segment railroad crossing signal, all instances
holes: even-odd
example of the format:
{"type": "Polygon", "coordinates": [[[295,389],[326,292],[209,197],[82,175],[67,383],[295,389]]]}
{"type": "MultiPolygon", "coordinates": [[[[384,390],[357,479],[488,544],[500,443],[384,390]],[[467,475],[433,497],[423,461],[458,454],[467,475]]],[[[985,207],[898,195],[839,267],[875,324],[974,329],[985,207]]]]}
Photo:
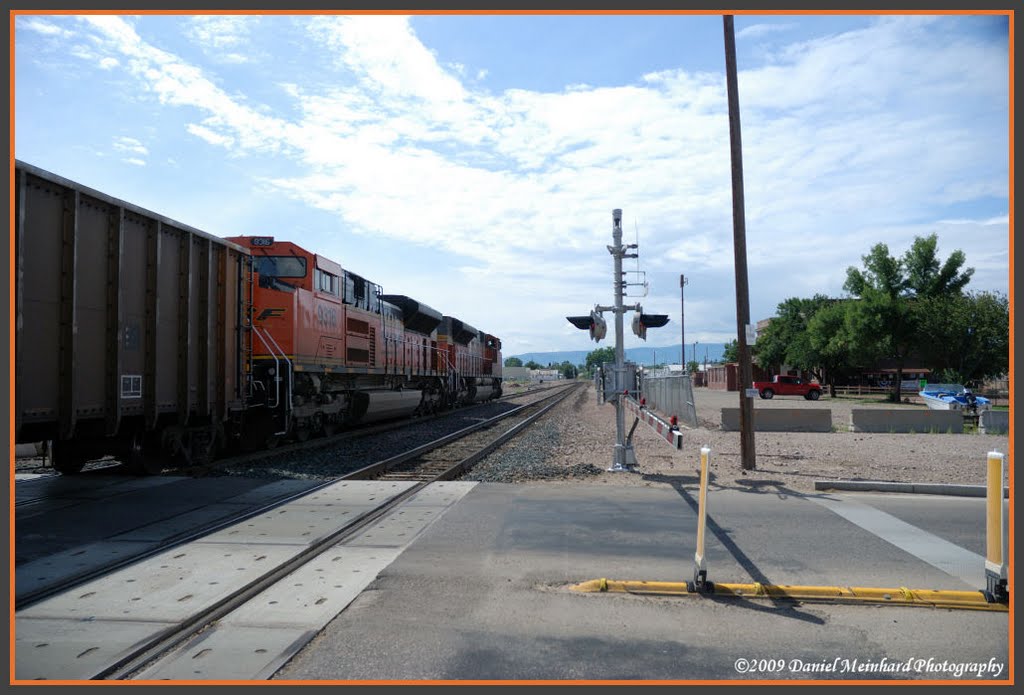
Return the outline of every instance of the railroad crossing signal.
{"type": "Polygon", "coordinates": [[[634,315],[632,322],[632,329],[635,335],[646,341],[646,333],[648,328],[657,328],[666,325],[669,320],[667,315],[644,314],[640,308],[634,315]]]}
{"type": "Polygon", "coordinates": [[[594,310],[587,316],[574,316],[566,317],[573,325],[582,330],[589,330],[591,339],[598,342],[606,336],[607,332],[607,325],[605,320],[600,312],[594,310]]]}
{"type": "MultiPolygon", "coordinates": [[[[616,444],[613,451],[613,464],[609,471],[629,470],[629,466],[636,466],[636,460],[631,441],[625,437],[624,405],[624,394],[629,394],[630,386],[627,382],[627,369],[624,357],[624,314],[628,311],[634,311],[633,332],[645,341],[647,328],[663,327],[668,321],[668,315],[643,314],[640,304],[629,306],[623,304],[624,289],[630,284],[623,280],[622,259],[627,258],[638,258],[638,253],[629,251],[637,248],[636,244],[622,245],[622,209],[614,209],[612,213],[613,221],[613,245],[606,247],[613,258],[614,268],[613,272],[615,295],[615,302],[612,306],[596,305],[588,316],[567,316],[567,320],[581,330],[589,330],[591,339],[599,341],[605,337],[608,329],[602,312],[612,312],[615,324],[615,360],[605,392],[611,394],[607,399],[616,406],[616,444]]],[[[644,281],[643,285],[646,293],[647,285],[644,281]]]]}

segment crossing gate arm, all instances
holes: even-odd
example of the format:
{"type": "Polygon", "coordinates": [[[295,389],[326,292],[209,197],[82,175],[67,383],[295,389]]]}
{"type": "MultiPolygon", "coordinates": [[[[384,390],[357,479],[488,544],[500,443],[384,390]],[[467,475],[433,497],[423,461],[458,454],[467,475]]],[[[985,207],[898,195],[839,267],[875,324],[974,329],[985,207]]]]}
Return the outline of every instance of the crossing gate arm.
{"type": "MultiPolygon", "coordinates": [[[[666,421],[648,410],[631,397],[627,397],[623,399],[626,408],[636,419],[633,426],[634,430],[637,423],[641,421],[648,425],[660,436],[672,445],[677,451],[682,449],[682,433],[666,421]]],[[[633,430],[631,428],[630,436],[633,430]]]]}

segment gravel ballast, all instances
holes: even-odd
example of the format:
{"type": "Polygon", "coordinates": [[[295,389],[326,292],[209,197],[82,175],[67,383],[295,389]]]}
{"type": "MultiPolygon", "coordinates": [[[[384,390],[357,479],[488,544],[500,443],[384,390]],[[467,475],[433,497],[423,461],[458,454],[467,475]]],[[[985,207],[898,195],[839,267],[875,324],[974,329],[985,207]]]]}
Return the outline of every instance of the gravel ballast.
{"type": "MultiPolygon", "coordinates": [[[[721,407],[739,407],[739,393],[696,388],[694,396],[700,427],[683,430],[683,448],[677,451],[642,423],[637,427],[633,442],[639,465],[634,472],[609,472],[615,438],[615,408],[609,404],[598,404],[593,386],[588,386],[548,413],[544,424],[521,435],[483,461],[469,474],[469,479],[524,483],[568,484],[581,482],[614,485],[697,485],[701,446],[711,449],[711,488],[736,489],[784,495],[790,493],[822,494],[815,490],[815,480],[850,480],[979,485],[985,482],[987,453],[993,450],[1008,454],[1008,435],[964,434],[898,434],[839,431],[824,433],[790,432],[755,432],[755,470],[742,470],[740,433],[720,430],[721,407]]],[[[754,398],[754,408],[829,408],[838,429],[849,422],[852,408],[924,408],[920,404],[893,405],[854,398],[825,398],[811,402],[799,397],[778,397],[769,401],[754,398]]],[[[632,418],[627,415],[626,428],[632,426],[632,418]]]]}

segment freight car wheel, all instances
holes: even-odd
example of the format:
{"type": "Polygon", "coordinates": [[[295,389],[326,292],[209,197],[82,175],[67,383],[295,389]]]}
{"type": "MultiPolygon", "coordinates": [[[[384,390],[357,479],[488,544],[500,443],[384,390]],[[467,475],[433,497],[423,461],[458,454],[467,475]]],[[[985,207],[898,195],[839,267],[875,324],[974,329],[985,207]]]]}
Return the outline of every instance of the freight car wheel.
{"type": "Polygon", "coordinates": [[[62,474],[69,475],[73,475],[81,472],[86,462],[86,458],[81,452],[76,450],[75,446],[72,442],[65,440],[53,440],[51,454],[54,469],[62,474]]]}

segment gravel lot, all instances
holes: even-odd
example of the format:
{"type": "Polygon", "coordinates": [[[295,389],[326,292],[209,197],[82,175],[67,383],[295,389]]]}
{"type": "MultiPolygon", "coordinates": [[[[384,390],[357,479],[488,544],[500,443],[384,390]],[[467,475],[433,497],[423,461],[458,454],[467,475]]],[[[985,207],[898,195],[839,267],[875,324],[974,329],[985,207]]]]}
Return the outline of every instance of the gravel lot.
{"type": "MultiPolygon", "coordinates": [[[[633,441],[639,464],[636,473],[609,472],[615,438],[615,412],[611,404],[598,405],[593,387],[589,385],[551,412],[543,425],[515,439],[479,464],[468,477],[483,481],[564,483],[585,482],[613,485],[697,485],[701,446],[711,448],[711,486],[720,489],[740,489],[781,494],[814,492],[815,480],[861,480],[971,484],[984,484],[988,451],[1008,452],[1009,436],[974,434],[883,434],[837,431],[830,433],[781,433],[759,432],[755,434],[756,470],[742,471],[739,433],[720,430],[721,407],[739,407],[739,394],[700,388],[694,389],[699,428],[684,431],[682,451],[677,451],[643,424],[638,426],[633,441]]],[[[836,429],[849,424],[851,408],[878,407],[923,408],[917,404],[894,406],[851,398],[824,398],[814,403],[799,397],[777,397],[769,401],[754,398],[754,408],[830,408],[836,429]]],[[[627,415],[626,430],[633,422],[627,415]]]]}

